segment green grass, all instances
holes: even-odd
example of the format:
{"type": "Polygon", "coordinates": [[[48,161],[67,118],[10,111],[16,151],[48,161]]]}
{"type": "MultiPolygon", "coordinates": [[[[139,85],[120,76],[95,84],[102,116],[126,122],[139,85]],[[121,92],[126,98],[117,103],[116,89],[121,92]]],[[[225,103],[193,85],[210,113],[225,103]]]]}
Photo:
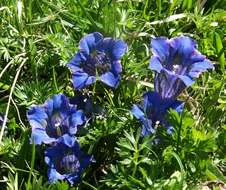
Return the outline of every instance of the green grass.
{"type": "Polygon", "coordinates": [[[216,181],[226,182],[226,88],[225,55],[226,9],[224,1],[209,1],[175,0],[170,2],[166,0],[106,0],[102,1],[94,0],[21,0],[1,0],[0,7],[0,112],[6,113],[8,109],[6,126],[0,144],[0,189],[63,189],[93,189],[97,190],[108,189],[183,189],[198,189],[206,182],[214,182],[214,188],[218,189],[216,181]],[[118,88],[114,91],[102,85],[96,85],[95,93],[92,86],[86,89],[86,93],[95,94],[92,101],[104,108],[108,112],[100,116],[96,115],[91,124],[87,127],[88,133],[78,138],[83,150],[92,153],[97,161],[84,172],[81,183],[74,187],[70,187],[66,182],[61,182],[51,185],[47,183],[47,168],[44,162],[42,146],[34,148],[29,142],[31,128],[26,117],[26,112],[31,104],[41,104],[54,94],[62,92],[71,97],[78,93],[73,90],[70,80],[72,75],[65,66],[77,50],[79,41],[84,35],[95,31],[101,32],[106,36],[124,39],[129,47],[128,53],[124,56],[122,62],[123,68],[122,79],[118,88]],[[150,41],[153,36],[166,36],[170,38],[182,34],[193,37],[199,44],[198,49],[214,63],[215,69],[201,76],[193,86],[189,88],[179,98],[186,101],[185,112],[182,119],[177,113],[171,112],[169,118],[176,128],[176,132],[172,137],[160,130],[160,135],[163,139],[159,145],[153,145],[153,137],[140,138],[139,122],[133,118],[130,112],[133,103],[139,103],[144,92],[153,88],[153,72],[148,69],[150,54],[150,41]]]}

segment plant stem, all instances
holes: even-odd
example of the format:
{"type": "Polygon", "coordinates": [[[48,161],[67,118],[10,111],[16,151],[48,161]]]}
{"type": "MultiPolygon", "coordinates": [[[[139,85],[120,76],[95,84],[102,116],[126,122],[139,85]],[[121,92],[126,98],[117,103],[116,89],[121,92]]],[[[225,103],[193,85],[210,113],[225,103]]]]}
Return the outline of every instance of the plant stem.
{"type": "Polygon", "coordinates": [[[28,181],[26,189],[27,190],[31,189],[31,176],[33,171],[35,159],[35,144],[33,140],[32,142],[32,154],[31,163],[31,167],[29,173],[28,181]]]}
{"type": "Polygon", "coordinates": [[[1,143],[2,139],[4,132],[6,124],[7,118],[9,111],[9,109],[12,97],[13,92],[18,78],[21,70],[27,59],[24,59],[20,66],[19,67],[14,79],[10,92],[8,101],[6,109],[5,115],[2,126],[0,134],[0,145],[2,142],[1,143]]]}
{"type": "Polygon", "coordinates": [[[180,135],[181,137],[181,132],[183,117],[183,111],[182,111],[180,119],[179,129],[178,133],[177,144],[176,148],[177,154],[179,150],[177,149],[179,149],[179,145],[181,140],[180,135]]]}

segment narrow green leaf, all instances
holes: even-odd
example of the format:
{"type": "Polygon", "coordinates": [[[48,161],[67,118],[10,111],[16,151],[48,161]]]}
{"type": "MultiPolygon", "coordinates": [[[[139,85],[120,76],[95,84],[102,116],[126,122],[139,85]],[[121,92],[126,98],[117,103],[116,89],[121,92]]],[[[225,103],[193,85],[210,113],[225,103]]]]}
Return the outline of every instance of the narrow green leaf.
{"type": "Polygon", "coordinates": [[[224,54],[222,41],[220,36],[216,31],[214,37],[214,38],[216,50],[218,55],[218,61],[220,62],[220,66],[223,73],[224,72],[225,66],[225,60],[224,56],[225,58],[224,54]]]}

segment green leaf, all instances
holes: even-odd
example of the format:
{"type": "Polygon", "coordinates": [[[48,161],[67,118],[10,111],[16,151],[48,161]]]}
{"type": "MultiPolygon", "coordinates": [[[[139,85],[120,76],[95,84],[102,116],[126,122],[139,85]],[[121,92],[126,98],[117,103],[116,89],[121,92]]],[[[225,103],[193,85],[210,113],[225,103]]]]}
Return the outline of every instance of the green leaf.
{"type": "Polygon", "coordinates": [[[213,164],[209,164],[207,169],[206,171],[206,175],[212,180],[220,180],[224,182],[225,183],[226,183],[226,179],[222,172],[213,164]]]}
{"type": "Polygon", "coordinates": [[[213,34],[215,34],[214,37],[216,49],[218,56],[218,60],[219,60],[222,72],[224,73],[225,67],[225,61],[224,50],[222,42],[220,35],[216,32],[213,34]]]}

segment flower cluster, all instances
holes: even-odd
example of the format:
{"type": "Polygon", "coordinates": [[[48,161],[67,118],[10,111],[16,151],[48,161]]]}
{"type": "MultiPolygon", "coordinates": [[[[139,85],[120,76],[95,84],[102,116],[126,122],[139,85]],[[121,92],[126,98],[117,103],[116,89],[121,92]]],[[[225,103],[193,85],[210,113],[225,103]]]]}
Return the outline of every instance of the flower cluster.
{"type": "MultiPolygon", "coordinates": [[[[154,91],[145,92],[144,97],[143,105],[133,105],[132,111],[133,115],[143,123],[142,136],[146,136],[155,132],[157,123],[166,127],[168,133],[171,134],[173,127],[166,121],[166,116],[169,109],[173,109],[180,113],[184,107],[184,102],[176,100],[180,93],[187,87],[192,85],[195,79],[203,72],[213,67],[212,63],[196,49],[197,43],[190,38],[185,36],[182,36],[171,39],[163,37],[156,38],[151,41],[152,55],[149,68],[155,72],[154,91]]],[[[38,106],[37,105],[31,106],[27,113],[27,117],[32,128],[31,141],[38,145],[44,144],[47,146],[45,152],[45,161],[48,166],[48,176],[51,183],[56,181],[65,179],[72,184],[79,182],[82,173],[92,160],[92,156],[88,155],[81,151],[76,135],[77,131],[88,121],[84,113],[91,115],[94,111],[91,101],[83,96],[78,96],[71,99],[62,94],[57,94],[43,104],[38,106]]],[[[111,87],[117,87],[120,80],[120,75],[122,68],[120,61],[122,57],[126,52],[128,48],[126,43],[121,40],[115,40],[111,38],[104,38],[98,31],[84,36],[80,41],[79,46],[79,50],[67,65],[72,73],[72,83],[76,91],[80,90],[92,84],[98,80],[111,87]]]]}
{"type": "Polygon", "coordinates": [[[31,140],[37,145],[44,144],[48,145],[45,152],[45,161],[49,168],[48,174],[50,182],[54,182],[59,179],[66,179],[72,184],[78,181],[82,172],[92,159],[92,157],[83,153],[80,149],[78,142],[75,139],[75,135],[77,131],[86,121],[86,117],[81,109],[77,109],[77,105],[73,105],[69,103],[69,99],[63,94],[57,94],[40,106],[35,105],[30,108],[27,113],[27,117],[32,128],[31,140]]]}
{"type": "MultiPolygon", "coordinates": [[[[79,144],[75,136],[77,132],[87,121],[85,114],[90,115],[94,110],[92,106],[92,102],[84,96],[78,96],[74,97],[69,100],[64,94],[57,94],[43,104],[38,106],[36,105],[31,106],[27,113],[27,117],[29,122],[32,127],[31,141],[37,145],[46,144],[47,147],[45,151],[45,161],[49,168],[48,171],[49,183],[65,179],[72,184],[79,182],[81,174],[93,159],[92,156],[86,154],[81,151],[79,144]]],[[[104,38],[98,31],[84,36],[80,41],[80,45],[79,50],[67,65],[67,67],[72,71],[72,82],[75,89],[78,90],[82,89],[98,80],[111,87],[117,87],[120,79],[120,75],[122,68],[120,60],[127,50],[127,44],[121,40],[115,40],[111,38],[104,38]]]]}
{"type": "Polygon", "coordinates": [[[185,88],[190,86],[194,83],[194,79],[198,77],[201,73],[209,69],[213,68],[212,63],[203,55],[196,49],[197,45],[195,41],[188,37],[184,36],[181,36],[170,39],[165,38],[167,37],[159,37],[151,40],[152,54],[153,54],[150,60],[149,68],[155,72],[154,92],[148,92],[144,94],[144,103],[141,109],[138,105],[133,105],[132,111],[133,115],[143,123],[142,134],[144,136],[149,134],[154,133],[156,123],[158,122],[162,125],[166,127],[168,133],[172,133],[172,126],[169,125],[166,120],[166,114],[170,108],[175,110],[180,113],[183,109],[184,103],[176,99],[185,88]]]}

